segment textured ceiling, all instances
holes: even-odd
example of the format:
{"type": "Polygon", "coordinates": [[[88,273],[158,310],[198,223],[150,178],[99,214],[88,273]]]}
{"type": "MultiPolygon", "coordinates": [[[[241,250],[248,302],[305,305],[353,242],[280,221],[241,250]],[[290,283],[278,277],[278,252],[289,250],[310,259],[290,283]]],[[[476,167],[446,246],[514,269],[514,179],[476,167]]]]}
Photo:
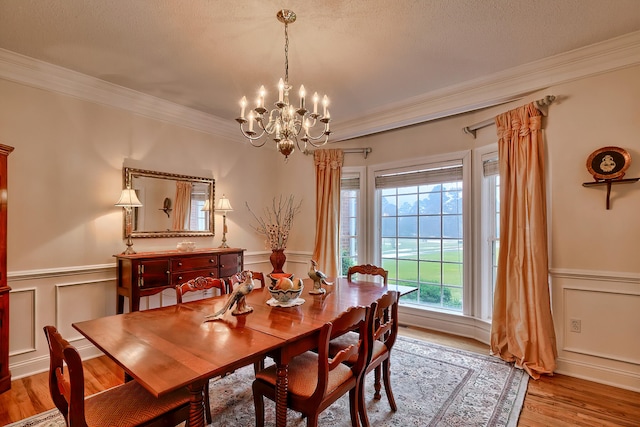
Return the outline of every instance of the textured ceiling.
{"type": "Polygon", "coordinates": [[[309,92],[326,93],[332,100],[331,111],[334,122],[357,118],[404,100],[632,32],[640,30],[640,0],[329,0],[323,1],[153,0],[0,0],[0,48],[28,56],[230,120],[239,114],[238,100],[244,95],[252,100],[261,83],[273,94],[278,79],[284,75],[284,26],[274,17],[280,8],[292,9],[297,15],[297,21],[289,26],[289,81],[296,87],[303,83],[309,92]]]}

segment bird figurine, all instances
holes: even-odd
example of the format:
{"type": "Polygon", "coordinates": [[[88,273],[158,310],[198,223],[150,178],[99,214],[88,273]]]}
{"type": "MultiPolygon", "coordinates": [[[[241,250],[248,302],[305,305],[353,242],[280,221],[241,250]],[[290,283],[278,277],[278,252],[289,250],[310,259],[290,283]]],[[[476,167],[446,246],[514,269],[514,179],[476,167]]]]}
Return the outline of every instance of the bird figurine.
{"type": "Polygon", "coordinates": [[[253,307],[247,305],[245,297],[254,289],[253,280],[251,271],[244,271],[241,276],[245,277],[243,281],[235,284],[232,291],[223,307],[215,313],[205,317],[205,321],[220,320],[223,316],[223,315],[235,305],[235,309],[230,313],[233,315],[240,315],[247,314],[253,311],[253,307]]]}
{"type": "Polygon", "coordinates": [[[322,272],[317,269],[318,264],[315,260],[311,260],[311,264],[310,269],[307,275],[313,280],[314,284],[313,289],[308,292],[311,294],[322,294],[327,291],[323,288],[322,289],[322,284],[329,285],[333,285],[333,282],[327,282],[327,276],[322,272]]]}

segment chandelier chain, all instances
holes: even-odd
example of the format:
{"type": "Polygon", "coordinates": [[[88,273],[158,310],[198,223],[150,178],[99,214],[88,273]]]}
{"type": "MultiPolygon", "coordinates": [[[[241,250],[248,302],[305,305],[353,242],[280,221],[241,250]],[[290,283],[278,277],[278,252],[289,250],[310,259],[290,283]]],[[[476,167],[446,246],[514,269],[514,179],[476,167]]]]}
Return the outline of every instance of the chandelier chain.
{"type": "Polygon", "coordinates": [[[289,69],[288,58],[289,39],[288,36],[288,25],[286,22],[284,26],[285,28],[285,79],[285,84],[288,84],[288,67],[289,69]]]}

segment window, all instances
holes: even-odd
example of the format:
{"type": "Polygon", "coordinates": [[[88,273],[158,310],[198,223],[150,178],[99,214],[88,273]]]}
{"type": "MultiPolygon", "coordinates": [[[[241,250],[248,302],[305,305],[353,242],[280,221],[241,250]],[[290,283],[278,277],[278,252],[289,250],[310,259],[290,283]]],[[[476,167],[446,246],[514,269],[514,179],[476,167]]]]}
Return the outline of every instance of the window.
{"type": "Polygon", "coordinates": [[[480,237],[481,243],[479,265],[479,280],[478,287],[481,300],[479,318],[490,319],[492,314],[493,300],[497,270],[497,266],[500,242],[500,183],[498,157],[497,152],[493,151],[481,155],[481,170],[482,174],[479,178],[481,182],[480,213],[481,218],[480,237]]]}
{"type": "Polygon", "coordinates": [[[418,291],[403,297],[403,301],[425,306],[459,311],[463,309],[465,274],[463,195],[463,160],[459,160],[399,170],[375,171],[376,222],[379,229],[379,255],[382,267],[389,271],[389,287],[394,284],[418,287],[418,291]]]}
{"type": "Polygon", "coordinates": [[[361,238],[361,228],[363,224],[362,209],[362,195],[360,174],[359,170],[350,172],[348,168],[344,168],[341,180],[340,209],[340,266],[339,276],[346,276],[348,268],[353,265],[360,264],[364,258],[364,255],[360,249],[364,242],[361,238]]]}
{"type": "Polygon", "coordinates": [[[189,224],[189,230],[205,230],[209,229],[209,208],[205,208],[205,204],[208,199],[208,190],[196,184],[195,184],[191,192],[190,205],[190,211],[188,220],[189,224]]]}

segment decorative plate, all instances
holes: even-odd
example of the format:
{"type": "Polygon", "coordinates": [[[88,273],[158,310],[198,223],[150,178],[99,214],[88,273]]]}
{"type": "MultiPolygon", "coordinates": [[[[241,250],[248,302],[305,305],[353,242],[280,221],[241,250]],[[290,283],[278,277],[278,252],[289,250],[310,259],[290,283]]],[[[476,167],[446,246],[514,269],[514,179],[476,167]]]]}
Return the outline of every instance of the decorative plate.
{"type": "Polygon", "coordinates": [[[622,179],[631,163],[631,156],[627,151],[620,147],[608,146],[599,149],[593,152],[588,158],[586,164],[588,170],[593,176],[596,181],[601,180],[609,180],[622,179]]]}
{"type": "Polygon", "coordinates": [[[292,307],[304,304],[306,300],[302,298],[298,298],[284,302],[280,302],[275,299],[276,298],[271,298],[267,300],[267,304],[274,307],[292,307]]]}

